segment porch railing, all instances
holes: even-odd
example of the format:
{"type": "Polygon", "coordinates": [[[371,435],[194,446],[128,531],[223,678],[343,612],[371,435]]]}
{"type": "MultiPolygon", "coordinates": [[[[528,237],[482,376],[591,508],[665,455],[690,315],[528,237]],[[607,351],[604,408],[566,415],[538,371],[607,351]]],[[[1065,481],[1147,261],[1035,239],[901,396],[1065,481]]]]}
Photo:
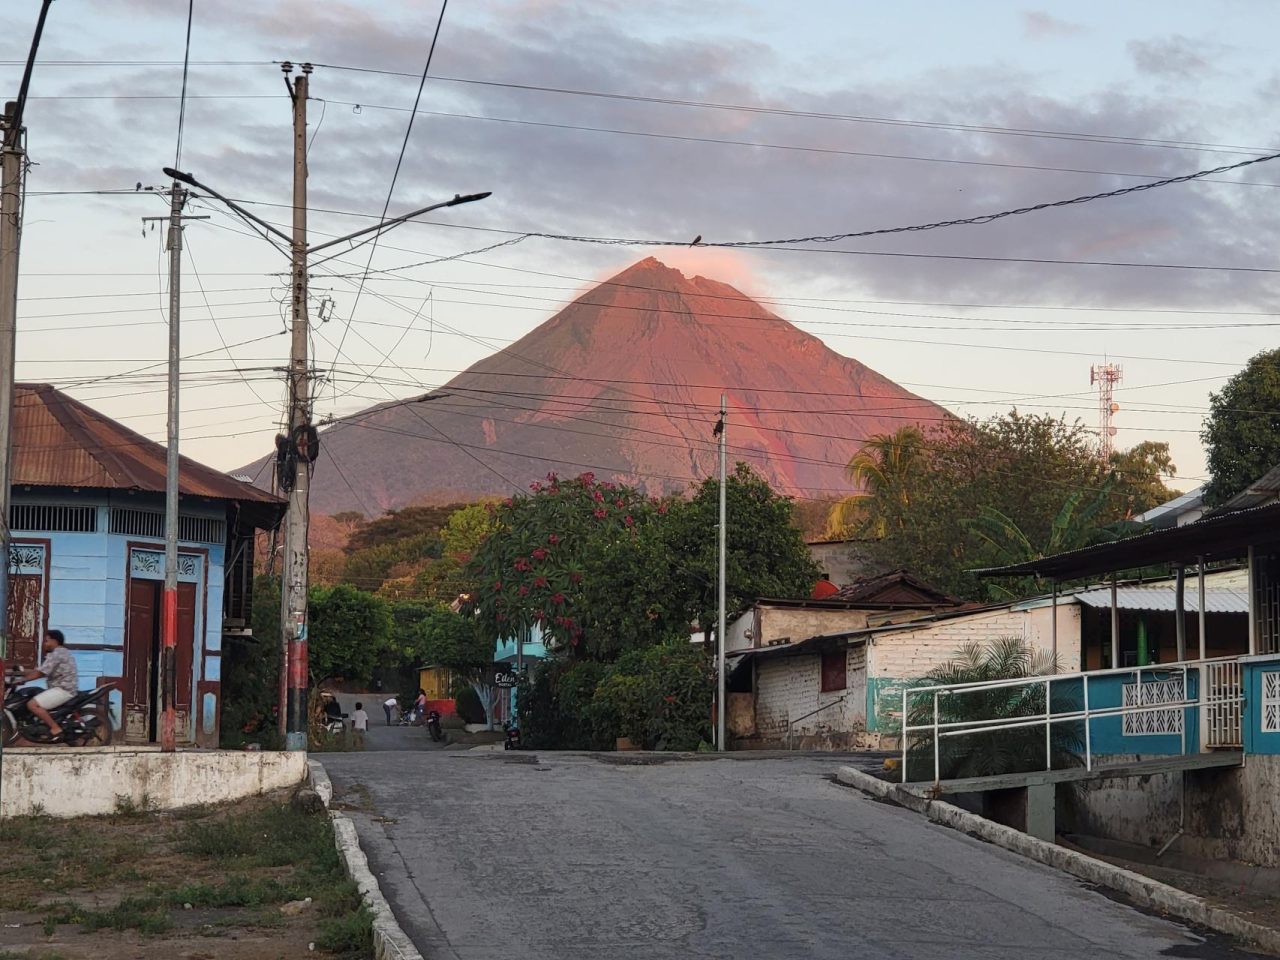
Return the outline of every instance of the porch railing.
{"type": "Polygon", "coordinates": [[[941,779],[943,741],[982,733],[1043,727],[1044,770],[1053,769],[1055,725],[1072,723],[1082,726],[1082,763],[1090,771],[1098,758],[1094,750],[1094,722],[1111,718],[1120,718],[1120,736],[1162,735],[1179,737],[1179,753],[1185,755],[1213,747],[1240,748],[1243,693],[1239,660],[1230,657],[996,681],[904,687],[902,693],[902,779],[907,783],[912,739],[926,739],[932,743],[932,771],[935,784],[941,779]],[[947,699],[1003,689],[1043,690],[1043,709],[1015,716],[995,716],[961,720],[943,720],[947,699]],[[1118,705],[1097,706],[1099,683],[1126,677],[1134,678],[1132,684],[1121,684],[1118,705]],[[1192,717],[1199,719],[1200,742],[1189,742],[1188,731],[1192,717]],[[925,723],[911,720],[925,712],[925,723]],[[1054,702],[1055,691],[1066,694],[1054,702]],[[1091,705],[1091,682],[1095,699],[1091,705]]]}

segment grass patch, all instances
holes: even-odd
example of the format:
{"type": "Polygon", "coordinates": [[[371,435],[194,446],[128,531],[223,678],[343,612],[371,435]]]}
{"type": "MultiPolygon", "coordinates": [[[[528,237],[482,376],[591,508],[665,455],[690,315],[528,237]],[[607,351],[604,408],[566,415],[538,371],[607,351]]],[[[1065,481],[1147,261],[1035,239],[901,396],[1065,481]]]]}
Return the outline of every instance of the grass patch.
{"type": "Polygon", "coordinates": [[[318,949],[348,957],[361,957],[371,955],[372,937],[372,913],[362,904],[356,912],[322,920],[316,942],[318,949]]]}
{"type": "Polygon", "coordinates": [[[135,929],[145,935],[157,935],[165,932],[172,926],[166,904],[157,897],[131,897],[123,900],[114,907],[107,910],[91,910],[82,912],[81,919],[82,929],[90,932],[105,929],[121,931],[135,929]]]}
{"type": "Polygon", "coordinates": [[[258,907],[298,899],[303,899],[305,895],[297,885],[286,884],[272,878],[250,878],[243,876],[233,876],[218,884],[200,883],[184,885],[165,894],[164,899],[170,906],[181,908],[189,903],[196,908],[258,907]]]}

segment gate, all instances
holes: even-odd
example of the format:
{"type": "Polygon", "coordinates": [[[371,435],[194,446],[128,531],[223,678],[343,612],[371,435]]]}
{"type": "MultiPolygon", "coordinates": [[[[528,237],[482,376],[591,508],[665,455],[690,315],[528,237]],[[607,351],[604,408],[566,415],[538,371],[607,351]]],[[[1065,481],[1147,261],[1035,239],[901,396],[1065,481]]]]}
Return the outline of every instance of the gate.
{"type": "Polygon", "coordinates": [[[1242,745],[1242,675],[1240,663],[1236,660],[1212,661],[1205,663],[1202,715],[1202,726],[1205,748],[1229,748],[1240,749],[1242,745]]]}

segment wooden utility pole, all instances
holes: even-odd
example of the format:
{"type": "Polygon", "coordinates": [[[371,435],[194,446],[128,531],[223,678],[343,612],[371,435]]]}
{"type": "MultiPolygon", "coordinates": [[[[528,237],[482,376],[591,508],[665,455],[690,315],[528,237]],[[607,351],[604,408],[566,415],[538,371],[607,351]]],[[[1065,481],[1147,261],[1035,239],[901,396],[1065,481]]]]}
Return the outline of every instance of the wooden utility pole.
{"type": "Polygon", "coordinates": [[[8,632],[10,532],[9,519],[11,464],[11,440],[15,398],[16,314],[20,229],[22,176],[24,153],[16,103],[10,102],[5,107],[3,142],[0,148],[0,562],[3,566],[0,570],[0,674],[4,670],[8,649],[8,632]]]}
{"type": "MultiPolygon", "coordinates": [[[[292,338],[288,377],[287,458],[293,465],[289,471],[293,474],[285,523],[281,630],[283,678],[287,677],[282,713],[286,720],[286,750],[306,750],[308,721],[308,552],[310,447],[311,415],[310,375],[308,355],[307,196],[306,119],[310,64],[301,65],[301,74],[292,83],[294,151],[292,240],[291,246],[292,280],[291,302],[292,338]]],[[[283,65],[287,78],[292,72],[292,64],[283,65]]]]}
{"type": "Polygon", "coordinates": [[[717,651],[717,717],[716,746],[719,751],[727,751],[726,734],[727,693],[726,660],[726,571],[727,531],[726,527],[727,503],[726,435],[727,429],[727,397],[722,393],[718,423],[715,432],[719,440],[719,482],[718,563],[717,594],[718,600],[717,651]]]}

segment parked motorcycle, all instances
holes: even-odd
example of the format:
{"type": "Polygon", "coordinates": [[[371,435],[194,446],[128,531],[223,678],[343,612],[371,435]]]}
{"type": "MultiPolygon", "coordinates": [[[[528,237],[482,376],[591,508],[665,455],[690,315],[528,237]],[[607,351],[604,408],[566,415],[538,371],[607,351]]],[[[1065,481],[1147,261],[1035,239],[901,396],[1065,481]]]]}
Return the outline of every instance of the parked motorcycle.
{"type": "Polygon", "coordinates": [[[426,719],[426,724],[430,736],[433,742],[441,742],[444,738],[441,722],[441,716],[438,711],[432,710],[428,712],[426,719]]]}
{"type": "MultiPolygon", "coordinates": [[[[73,746],[88,746],[107,745],[111,742],[113,727],[109,697],[113,685],[108,684],[89,691],[82,691],[60,706],[52,710],[51,714],[64,730],[60,741],[73,746]]],[[[54,742],[47,725],[28,710],[28,701],[41,692],[43,688],[32,686],[19,686],[23,678],[7,677],[1,734],[6,747],[20,739],[37,744],[49,744],[54,742]]]]}
{"type": "Polygon", "coordinates": [[[508,723],[505,726],[504,750],[517,750],[522,749],[522,741],[520,731],[517,725],[508,723]]]}

